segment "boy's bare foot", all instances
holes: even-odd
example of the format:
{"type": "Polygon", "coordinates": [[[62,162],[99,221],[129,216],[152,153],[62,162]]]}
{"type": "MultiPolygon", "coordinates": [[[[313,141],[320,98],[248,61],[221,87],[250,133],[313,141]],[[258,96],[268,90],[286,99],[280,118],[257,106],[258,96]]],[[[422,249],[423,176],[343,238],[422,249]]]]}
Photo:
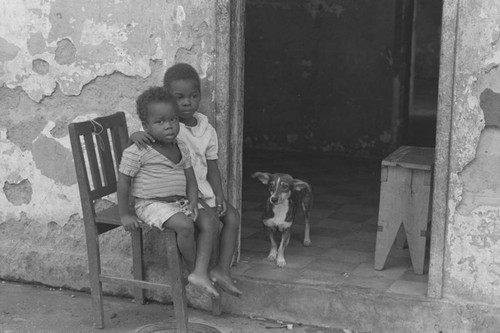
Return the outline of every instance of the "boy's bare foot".
{"type": "Polygon", "coordinates": [[[226,273],[224,273],[216,268],[214,268],[210,273],[210,277],[212,281],[219,285],[224,291],[234,296],[241,296],[243,293],[237,288],[232,279],[230,275],[226,273]]]}
{"type": "Polygon", "coordinates": [[[216,298],[220,297],[220,295],[217,291],[212,284],[212,283],[208,277],[201,276],[193,273],[191,273],[187,278],[189,282],[195,286],[200,288],[206,291],[214,297],[216,298]]]}

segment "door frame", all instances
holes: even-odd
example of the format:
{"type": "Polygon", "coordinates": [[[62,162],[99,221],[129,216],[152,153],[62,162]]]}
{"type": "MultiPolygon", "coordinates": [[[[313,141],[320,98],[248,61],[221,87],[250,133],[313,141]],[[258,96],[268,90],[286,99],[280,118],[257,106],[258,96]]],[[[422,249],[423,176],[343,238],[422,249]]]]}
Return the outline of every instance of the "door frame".
{"type": "MultiPolygon", "coordinates": [[[[216,55],[215,74],[215,126],[219,139],[219,164],[228,200],[240,213],[241,218],[242,186],[243,131],[244,105],[244,39],[245,17],[245,0],[215,0],[216,41],[215,46],[216,55]]],[[[241,222],[238,234],[237,247],[234,258],[235,263],[239,261],[241,240],[241,222]]]]}
{"type": "MultiPolygon", "coordinates": [[[[217,27],[216,46],[217,59],[215,93],[216,111],[216,127],[220,138],[225,138],[221,153],[223,155],[221,168],[226,176],[226,188],[231,202],[241,213],[242,181],[243,108],[244,90],[244,42],[245,0],[216,0],[216,22],[217,27]]],[[[454,98],[456,62],[456,46],[459,26],[460,0],[443,0],[443,6],[438,104],[432,202],[432,224],[428,292],[428,297],[440,299],[443,295],[445,261],[446,227],[449,214],[448,210],[450,163],[450,151],[454,98]]],[[[239,237],[237,254],[235,259],[239,259],[240,249],[239,237]]]]}
{"type": "Polygon", "coordinates": [[[455,96],[454,95],[455,87],[457,44],[459,34],[460,0],[444,0],[443,4],[439,85],[435,156],[432,209],[432,224],[428,292],[428,296],[434,298],[443,298],[443,288],[445,276],[446,244],[447,224],[450,211],[448,206],[449,198],[451,138],[452,133],[455,96]]]}

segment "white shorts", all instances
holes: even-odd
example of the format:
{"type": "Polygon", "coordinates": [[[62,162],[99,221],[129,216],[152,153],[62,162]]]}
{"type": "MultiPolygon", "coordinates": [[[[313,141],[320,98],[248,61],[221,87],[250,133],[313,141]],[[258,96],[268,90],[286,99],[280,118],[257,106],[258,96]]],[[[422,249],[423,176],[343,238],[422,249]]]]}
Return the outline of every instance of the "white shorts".
{"type": "Polygon", "coordinates": [[[139,199],[135,198],[135,211],[138,218],[151,227],[155,227],[161,230],[164,230],[164,223],[174,215],[178,213],[182,213],[191,218],[192,213],[188,208],[188,202],[185,198],[174,202],[168,202],[144,199],[139,199]]]}

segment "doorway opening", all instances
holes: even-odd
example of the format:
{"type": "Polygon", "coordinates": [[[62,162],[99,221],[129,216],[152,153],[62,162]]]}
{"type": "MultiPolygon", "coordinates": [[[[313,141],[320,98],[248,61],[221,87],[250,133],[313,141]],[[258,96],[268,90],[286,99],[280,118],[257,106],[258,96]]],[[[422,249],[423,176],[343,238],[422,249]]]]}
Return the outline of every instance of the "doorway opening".
{"type": "Polygon", "coordinates": [[[381,160],[400,145],[409,145],[433,147],[435,142],[440,36],[442,1],[420,0],[414,2],[413,36],[405,42],[413,44],[410,71],[409,105],[404,116],[407,120],[399,139],[394,141],[394,61],[399,52],[394,48],[396,0],[372,1],[327,1],[247,0],[245,38],[245,105],[243,167],[241,258],[235,272],[248,276],[294,283],[355,286],[379,291],[416,295],[427,295],[428,250],[424,275],[418,275],[413,272],[408,249],[392,248],[384,270],[376,271],[373,266],[378,217],[381,160]],[[310,181],[316,200],[311,215],[311,247],[303,247],[303,217],[299,214],[293,227],[291,240],[285,252],[286,268],[277,268],[276,263],[266,260],[270,243],[262,227],[261,218],[267,194],[267,188],[249,175],[256,171],[288,173],[297,178],[310,181]]]}

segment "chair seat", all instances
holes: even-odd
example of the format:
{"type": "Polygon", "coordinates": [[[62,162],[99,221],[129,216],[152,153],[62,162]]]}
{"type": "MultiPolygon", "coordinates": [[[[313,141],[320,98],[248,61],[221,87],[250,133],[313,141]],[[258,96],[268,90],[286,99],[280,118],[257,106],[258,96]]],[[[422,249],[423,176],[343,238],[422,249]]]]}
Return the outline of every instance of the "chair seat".
{"type": "Polygon", "coordinates": [[[119,216],[118,207],[118,205],[114,205],[110,207],[96,213],[95,220],[98,223],[103,223],[116,225],[120,226],[121,224],[119,216]]]}

